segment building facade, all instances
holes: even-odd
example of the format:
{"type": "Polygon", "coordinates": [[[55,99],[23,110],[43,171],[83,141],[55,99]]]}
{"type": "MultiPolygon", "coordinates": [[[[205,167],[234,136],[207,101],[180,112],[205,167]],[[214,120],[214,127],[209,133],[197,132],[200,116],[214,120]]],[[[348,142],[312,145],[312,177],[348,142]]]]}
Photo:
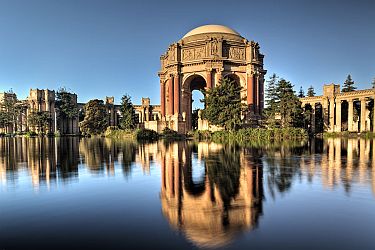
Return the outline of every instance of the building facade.
{"type": "MultiPolygon", "coordinates": [[[[18,100],[15,93],[0,93],[0,105],[4,108],[5,97],[12,101],[11,102],[12,107],[17,110],[16,115],[13,119],[12,123],[0,128],[0,132],[7,133],[40,132],[35,125],[30,124],[30,118],[33,113],[46,112],[50,120],[48,127],[44,132],[49,133],[53,133],[57,132],[68,135],[79,135],[78,117],[71,118],[61,117],[58,109],[56,106],[56,98],[54,90],[42,89],[31,89],[26,100],[18,100]]],[[[71,93],[73,104],[77,106],[77,95],[71,93]]]]}
{"type": "Polygon", "coordinates": [[[312,132],[323,132],[321,131],[334,132],[348,131],[351,132],[363,132],[370,131],[375,132],[375,116],[373,114],[374,109],[375,89],[370,89],[347,92],[341,92],[339,84],[327,84],[323,86],[323,95],[318,96],[299,98],[305,111],[310,113],[310,117],[308,126],[312,132]],[[316,124],[321,120],[322,128],[318,129],[316,124]]]}
{"type": "MultiPolygon", "coordinates": [[[[264,56],[259,52],[260,45],[256,42],[247,40],[234,30],[225,26],[219,25],[204,25],[190,31],[177,42],[170,45],[167,50],[161,57],[161,68],[158,74],[160,79],[161,118],[158,122],[158,128],[168,127],[183,134],[192,129],[192,91],[199,90],[209,89],[217,86],[222,78],[229,78],[234,81],[244,89],[241,95],[248,106],[248,111],[244,116],[245,121],[258,121],[264,106],[264,76],[266,72],[263,68],[263,60],[264,56]]],[[[208,129],[201,127],[197,129],[208,129]]]]}

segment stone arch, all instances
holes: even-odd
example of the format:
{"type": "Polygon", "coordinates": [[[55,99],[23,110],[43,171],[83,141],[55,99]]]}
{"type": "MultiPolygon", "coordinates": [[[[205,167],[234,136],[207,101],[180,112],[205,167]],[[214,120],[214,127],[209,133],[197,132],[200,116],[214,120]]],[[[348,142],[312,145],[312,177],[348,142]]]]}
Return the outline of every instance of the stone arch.
{"type": "Polygon", "coordinates": [[[199,90],[199,91],[203,90],[207,87],[207,83],[206,79],[204,75],[198,73],[194,73],[183,77],[182,91],[182,95],[181,102],[182,112],[186,112],[186,124],[189,129],[189,131],[192,126],[192,92],[195,90],[199,90]]]}
{"type": "Polygon", "coordinates": [[[184,75],[183,80],[182,89],[185,90],[191,90],[190,85],[191,87],[191,82],[192,82],[196,79],[200,77],[203,78],[203,79],[206,85],[207,80],[205,75],[201,73],[190,73],[192,74],[188,74],[184,75]]]}
{"type": "Polygon", "coordinates": [[[228,78],[234,81],[241,86],[243,86],[243,81],[241,81],[241,77],[235,73],[228,73],[223,75],[224,78],[228,78]]]}

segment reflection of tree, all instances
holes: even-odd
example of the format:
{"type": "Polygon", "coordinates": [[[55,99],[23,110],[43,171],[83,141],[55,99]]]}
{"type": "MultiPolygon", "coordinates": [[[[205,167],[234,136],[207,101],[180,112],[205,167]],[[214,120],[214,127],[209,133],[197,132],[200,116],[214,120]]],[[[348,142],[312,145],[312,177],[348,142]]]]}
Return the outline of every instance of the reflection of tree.
{"type": "Polygon", "coordinates": [[[275,195],[275,190],[281,193],[287,191],[291,188],[293,179],[296,174],[301,174],[300,165],[300,159],[295,155],[300,155],[304,153],[305,148],[304,145],[300,146],[295,145],[281,144],[280,147],[277,147],[270,149],[264,151],[265,157],[264,155],[265,161],[268,166],[267,176],[267,180],[270,192],[273,198],[275,195]]]}
{"type": "Polygon", "coordinates": [[[104,170],[104,166],[103,162],[106,160],[104,159],[109,157],[109,151],[107,147],[105,147],[104,139],[100,138],[91,138],[89,139],[85,138],[81,140],[80,145],[80,150],[81,152],[84,156],[85,162],[88,168],[91,170],[95,172],[103,172],[104,170]]]}
{"type": "Polygon", "coordinates": [[[65,179],[79,175],[78,174],[79,152],[78,148],[79,142],[79,138],[75,137],[61,137],[63,138],[58,138],[56,142],[57,146],[57,165],[60,175],[63,179],[65,179]]]}
{"type": "Polygon", "coordinates": [[[122,165],[123,172],[125,176],[129,176],[131,173],[132,165],[135,161],[136,155],[136,143],[132,141],[124,141],[121,146],[122,156],[123,156],[122,165]]]}
{"type": "Polygon", "coordinates": [[[238,192],[239,187],[240,167],[240,161],[239,152],[235,148],[231,147],[225,147],[219,152],[210,155],[206,161],[206,167],[210,181],[217,186],[220,192],[225,208],[228,208],[231,200],[235,197],[238,192]]]}

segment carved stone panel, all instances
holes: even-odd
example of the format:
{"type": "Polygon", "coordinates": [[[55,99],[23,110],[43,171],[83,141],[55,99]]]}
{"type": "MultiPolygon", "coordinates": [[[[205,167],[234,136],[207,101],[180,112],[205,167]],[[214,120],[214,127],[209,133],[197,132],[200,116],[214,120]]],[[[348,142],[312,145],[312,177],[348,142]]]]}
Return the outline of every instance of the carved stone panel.
{"type": "Polygon", "coordinates": [[[187,61],[201,59],[205,57],[205,47],[199,47],[195,48],[191,48],[183,49],[182,52],[182,57],[183,61],[187,61]]]}
{"type": "Polygon", "coordinates": [[[245,58],[245,50],[244,48],[234,47],[230,47],[229,50],[229,58],[231,59],[240,60],[244,60],[245,58]]]}

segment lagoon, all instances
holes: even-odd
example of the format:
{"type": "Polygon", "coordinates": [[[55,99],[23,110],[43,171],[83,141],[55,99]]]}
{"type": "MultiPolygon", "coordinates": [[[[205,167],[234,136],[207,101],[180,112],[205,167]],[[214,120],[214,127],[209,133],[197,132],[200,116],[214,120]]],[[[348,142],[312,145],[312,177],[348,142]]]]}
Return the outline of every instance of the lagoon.
{"type": "Polygon", "coordinates": [[[252,144],[242,147],[237,145],[190,141],[139,143],[135,141],[100,138],[0,138],[0,249],[49,249],[53,248],[124,249],[200,249],[205,248],[246,249],[375,249],[375,239],[372,234],[375,230],[375,145],[372,139],[342,139],[338,138],[293,142],[252,144]]]}

